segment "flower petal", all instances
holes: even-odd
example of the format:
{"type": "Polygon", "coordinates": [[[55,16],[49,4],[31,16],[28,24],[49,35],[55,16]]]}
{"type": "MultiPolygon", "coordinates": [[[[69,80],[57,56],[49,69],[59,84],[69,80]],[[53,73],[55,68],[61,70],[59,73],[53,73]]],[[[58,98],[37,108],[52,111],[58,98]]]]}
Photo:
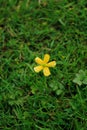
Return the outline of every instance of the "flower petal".
{"type": "Polygon", "coordinates": [[[49,61],[50,57],[50,55],[49,54],[45,54],[44,57],[44,63],[47,63],[49,61]]]}
{"type": "Polygon", "coordinates": [[[56,61],[51,61],[53,62],[49,62],[47,65],[47,67],[55,67],[56,65],[56,61]]]}
{"type": "Polygon", "coordinates": [[[36,57],[35,60],[35,62],[41,65],[43,64],[43,60],[38,57],[36,57]]]}
{"type": "Polygon", "coordinates": [[[51,74],[49,68],[48,67],[44,67],[43,72],[45,76],[49,76],[51,74]]]}
{"type": "Polygon", "coordinates": [[[43,66],[36,66],[35,68],[34,66],[34,71],[38,73],[39,72],[43,69],[43,66]]]}

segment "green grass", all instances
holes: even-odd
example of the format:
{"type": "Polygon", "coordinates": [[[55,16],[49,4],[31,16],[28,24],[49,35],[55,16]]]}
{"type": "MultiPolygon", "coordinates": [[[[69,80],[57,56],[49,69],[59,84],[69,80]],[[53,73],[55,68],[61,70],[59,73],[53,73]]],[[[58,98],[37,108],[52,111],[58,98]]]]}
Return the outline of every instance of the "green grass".
{"type": "Polygon", "coordinates": [[[12,0],[0,0],[0,76],[0,130],[87,130],[87,72],[87,10],[87,4],[86,0],[49,0],[42,0],[40,4],[38,0],[26,0],[22,1],[12,0]],[[56,60],[57,64],[55,68],[51,69],[51,75],[48,77],[44,77],[43,73],[35,73],[33,69],[36,65],[34,60],[38,55],[41,59],[46,53],[50,54],[51,58],[50,60],[56,60]],[[83,70],[81,74],[79,74],[79,70],[83,70]],[[79,84],[79,80],[81,80],[81,85],[79,84]],[[75,77],[78,73],[77,78],[75,77]],[[84,78],[86,80],[83,82],[84,78]]]}

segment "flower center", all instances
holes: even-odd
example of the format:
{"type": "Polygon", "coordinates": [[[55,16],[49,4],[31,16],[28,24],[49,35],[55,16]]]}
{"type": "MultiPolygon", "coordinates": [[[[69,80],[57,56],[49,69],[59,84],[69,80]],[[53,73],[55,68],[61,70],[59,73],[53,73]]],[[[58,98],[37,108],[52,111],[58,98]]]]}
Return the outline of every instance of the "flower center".
{"type": "Polygon", "coordinates": [[[44,67],[45,67],[48,65],[46,64],[41,65],[44,67]]]}

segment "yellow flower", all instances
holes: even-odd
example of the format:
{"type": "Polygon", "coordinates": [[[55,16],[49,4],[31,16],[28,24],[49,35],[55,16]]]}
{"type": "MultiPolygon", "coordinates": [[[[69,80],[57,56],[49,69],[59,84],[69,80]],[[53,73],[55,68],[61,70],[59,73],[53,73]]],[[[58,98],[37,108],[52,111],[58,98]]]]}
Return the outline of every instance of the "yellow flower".
{"type": "Polygon", "coordinates": [[[45,54],[44,57],[44,59],[43,60],[38,57],[35,58],[35,62],[40,65],[37,65],[39,66],[34,67],[34,71],[38,73],[38,71],[39,73],[42,69],[45,76],[49,76],[51,74],[49,68],[50,67],[55,67],[56,65],[56,61],[53,61],[49,62],[50,56],[49,54],[45,54]]]}

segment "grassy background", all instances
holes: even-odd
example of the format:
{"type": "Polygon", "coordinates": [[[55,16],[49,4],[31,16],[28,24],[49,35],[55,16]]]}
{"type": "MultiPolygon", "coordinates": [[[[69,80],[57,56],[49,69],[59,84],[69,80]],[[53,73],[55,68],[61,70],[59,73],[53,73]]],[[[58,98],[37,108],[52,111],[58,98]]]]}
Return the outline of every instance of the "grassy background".
{"type": "Polygon", "coordinates": [[[79,85],[73,82],[73,80],[78,72],[80,70],[87,71],[87,4],[86,0],[44,0],[40,1],[34,0],[0,0],[0,63],[0,98],[0,129],[3,130],[87,130],[87,85],[85,84],[79,85]],[[57,60],[57,66],[53,69],[51,69],[51,76],[45,78],[42,73],[37,74],[33,71],[33,67],[36,65],[34,61],[36,56],[43,57],[45,53],[51,54],[51,60],[57,60]]]}

